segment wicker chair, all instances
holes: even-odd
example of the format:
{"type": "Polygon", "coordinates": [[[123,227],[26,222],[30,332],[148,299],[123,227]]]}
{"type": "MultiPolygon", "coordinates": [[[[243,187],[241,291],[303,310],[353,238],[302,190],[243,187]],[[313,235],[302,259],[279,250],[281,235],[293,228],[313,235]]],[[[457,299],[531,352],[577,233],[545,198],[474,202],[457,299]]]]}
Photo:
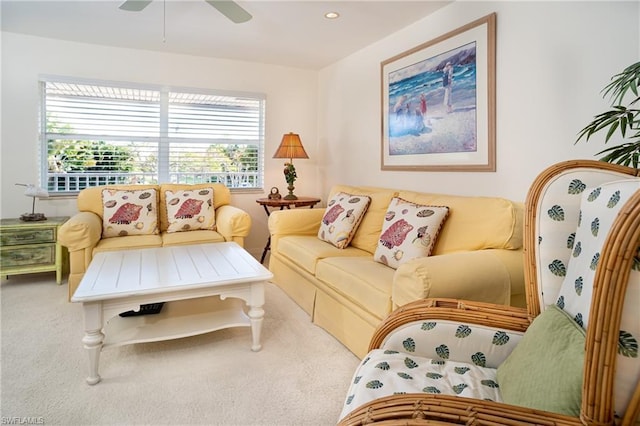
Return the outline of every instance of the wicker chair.
{"type": "Polygon", "coordinates": [[[411,303],[396,310],[379,326],[370,343],[369,352],[356,371],[348,392],[339,424],[344,426],[375,423],[416,425],[427,424],[553,424],[629,425],[640,421],[640,359],[637,352],[640,332],[640,170],[589,160],[561,162],[540,173],[531,187],[526,202],[524,249],[528,309],[449,299],[428,299],[411,303]],[[571,395],[568,405],[562,395],[571,395]]]}

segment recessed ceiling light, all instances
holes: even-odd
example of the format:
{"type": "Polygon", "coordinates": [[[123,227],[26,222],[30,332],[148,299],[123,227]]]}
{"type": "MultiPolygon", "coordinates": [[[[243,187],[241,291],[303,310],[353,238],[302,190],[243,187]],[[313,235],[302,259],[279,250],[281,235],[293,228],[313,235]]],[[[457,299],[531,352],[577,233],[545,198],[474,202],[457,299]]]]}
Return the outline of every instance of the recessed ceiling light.
{"type": "Polygon", "coordinates": [[[338,12],[328,12],[323,16],[328,19],[336,19],[340,16],[338,12]]]}

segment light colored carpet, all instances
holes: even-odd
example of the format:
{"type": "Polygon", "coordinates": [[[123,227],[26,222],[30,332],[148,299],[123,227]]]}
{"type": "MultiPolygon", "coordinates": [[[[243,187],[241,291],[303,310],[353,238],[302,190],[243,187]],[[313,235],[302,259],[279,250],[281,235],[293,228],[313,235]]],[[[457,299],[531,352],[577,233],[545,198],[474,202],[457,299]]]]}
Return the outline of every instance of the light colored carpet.
{"type": "Polygon", "coordinates": [[[265,317],[262,334],[263,350],[251,352],[250,328],[236,328],[175,340],[107,348],[102,351],[100,362],[101,382],[94,386],[86,385],[88,359],[81,342],[83,327],[81,305],[66,302],[67,285],[56,286],[52,273],[2,277],[0,290],[1,306],[1,378],[0,411],[3,424],[13,421],[67,425],[144,425],[175,424],[240,425],[331,425],[336,423],[350,381],[359,359],[323,330],[312,324],[308,316],[275,285],[269,284],[266,289],[265,317]]]}

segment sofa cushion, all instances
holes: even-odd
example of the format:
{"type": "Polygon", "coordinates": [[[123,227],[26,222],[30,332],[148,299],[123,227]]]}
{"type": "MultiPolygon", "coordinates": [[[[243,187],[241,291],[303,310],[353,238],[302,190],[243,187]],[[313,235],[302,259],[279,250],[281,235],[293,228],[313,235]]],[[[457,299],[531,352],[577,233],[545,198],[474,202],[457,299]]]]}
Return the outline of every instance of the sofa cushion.
{"type": "Polygon", "coordinates": [[[386,214],[378,246],[374,255],[374,259],[394,269],[409,260],[419,257],[425,257],[429,256],[436,242],[437,236],[448,215],[448,206],[430,206],[415,204],[396,197],[391,202],[386,214]]]}
{"type": "Polygon", "coordinates": [[[93,255],[98,252],[103,251],[129,249],[133,249],[154,247],[158,247],[162,246],[162,237],[159,235],[137,235],[133,236],[126,236],[115,238],[111,238],[101,239],[93,249],[93,255]]]}
{"type": "Polygon", "coordinates": [[[119,237],[129,235],[149,235],[158,233],[157,191],[151,188],[149,189],[128,190],[108,189],[102,189],[103,229],[102,238],[119,237]]]}
{"type": "Polygon", "coordinates": [[[188,232],[162,233],[162,245],[165,246],[206,243],[222,242],[226,241],[223,236],[216,231],[210,230],[195,230],[188,232]]]}
{"type": "Polygon", "coordinates": [[[373,260],[371,255],[364,257],[333,257],[319,260],[316,267],[316,278],[324,283],[333,290],[345,297],[364,310],[377,317],[383,319],[391,310],[391,287],[395,270],[373,260]]]}
{"type": "Polygon", "coordinates": [[[371,201],[370,197],[363,195],[340,192],[332,197],[328,203],[318,231],[318,238],[332,244],[338,248],[342,249],[348,246],[356,231],[371,201]]]}
{"type": "Polygon", "coordinates": [[[329,199],[339,192],[344,192],[354,194],[362,194],[370,197],[371,201],[366,213],[350,243],[351,246],[367,251],[371,254],[375,253],[382,227],[383,220],[391,199],[398,194],[396,191],[389,189],[369,187],[362,187],[343,185],[336,185],[330,190],[329,199]]]}
{"type": "Polygon", "coordinates": [[[437,255],[459,251],[477,250],[497,248],[506,249],[520,249],[522,245],[522,234],[518,216],[518,208],[511,200],[495,197],[477,197],[422,193],[407,191],[400,191],[398,196],[408,201],[419,204],[436,205],[444,205],[449,207],[449,215],[445,224],[440,233],[432,254],[437,255]]]}
{"type": "Polygon", "coordinates": [[[319,239],[315,236],[287,236],[279,238],[278,247],[278,254],[283,257],[288,259],[311,274],[315,274],[318,260],[331,257],[353,257],[370,256],[369,252],[352,247],[348,247],[341,249],[319,239]]]}
{"type": "Polygon", "coordinates": [[[202,229],[205,230],[213,230],[215,223],[214,198],[213,188],[209,187],[208,188],[186,189],[182,189],[174,191],[168,190],[165,191],[165,204],[162,205],[167,211],[167,233],[190,231],[202,229]]]}

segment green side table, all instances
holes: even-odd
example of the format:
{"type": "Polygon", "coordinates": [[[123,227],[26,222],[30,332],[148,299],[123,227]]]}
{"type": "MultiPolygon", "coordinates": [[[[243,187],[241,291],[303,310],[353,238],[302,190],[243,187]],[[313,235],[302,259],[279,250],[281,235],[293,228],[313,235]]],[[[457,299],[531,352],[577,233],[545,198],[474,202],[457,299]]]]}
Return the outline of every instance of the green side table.
{"type": "Polygon", "coordinates": [[[56,283],[61,285],[63,270],[67,261],[63,248],[57,241],[58,228],[70,218],[68,217],[53,217],[43,221],[22,221],[18,219],[0,219],[0,276],[42,272],[56,271],[56,283]]]}

